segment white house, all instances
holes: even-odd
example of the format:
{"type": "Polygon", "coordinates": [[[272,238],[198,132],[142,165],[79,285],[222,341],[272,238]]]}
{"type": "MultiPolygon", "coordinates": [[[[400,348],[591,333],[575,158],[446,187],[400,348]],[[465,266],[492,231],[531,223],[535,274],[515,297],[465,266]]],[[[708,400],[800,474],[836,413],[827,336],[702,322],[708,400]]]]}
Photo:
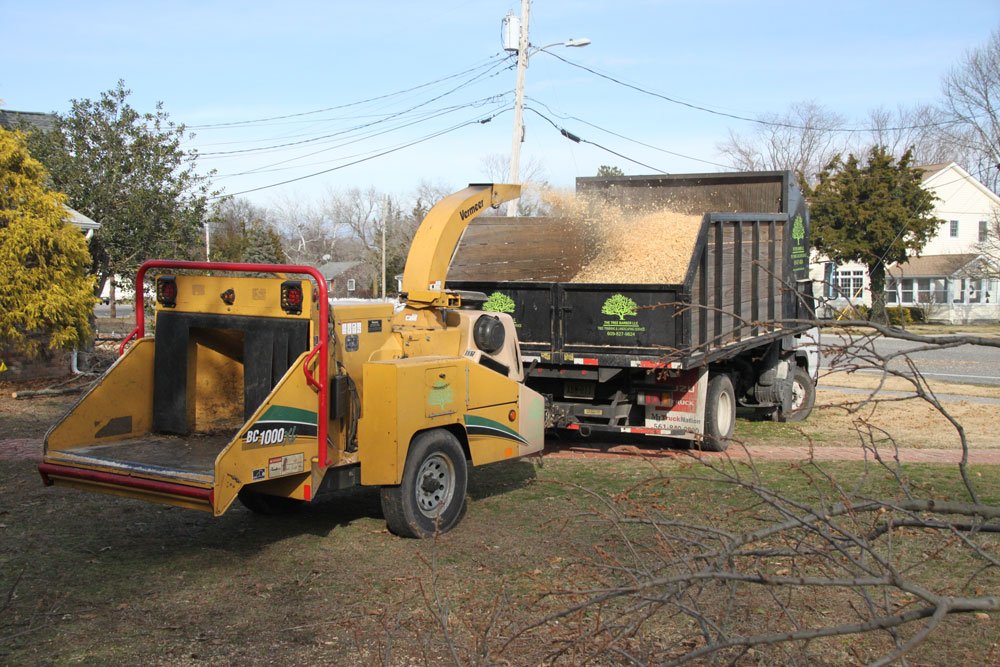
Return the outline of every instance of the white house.
{"type": "MultiPolygon", "coordinates": [[[[1000,213],[1000,198],[955,163],[920,166],[924,174],[923,186],[938,197],[932,214],[943,221],[936,233],[917,256],[902,264],[887,266],[886,303],[890,306],[913,306],[921,308],[929,319],[956,323],[979,321],[1000,321],[1000,305],[998,301],[998,280],[989,276],[998,273],[991,259],[980,255],[979,244],[987,240],[992,219],[1000,213]]],[[[814,279],[823,281],[822,293],[834,309],[852,304],[871,305],[870,285],[865,265],[854,263],[839,265],[820,261],[814,279]]]]}

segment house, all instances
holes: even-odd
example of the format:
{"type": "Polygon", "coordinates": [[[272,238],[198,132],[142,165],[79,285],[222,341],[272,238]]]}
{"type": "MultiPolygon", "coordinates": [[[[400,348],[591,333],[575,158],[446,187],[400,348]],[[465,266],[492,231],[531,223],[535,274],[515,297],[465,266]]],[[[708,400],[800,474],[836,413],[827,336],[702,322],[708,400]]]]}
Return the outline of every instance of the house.
{"type": "Polygon", "coordinates": [[[317,267],[327,283],[329,293],[332,298],[371,298],[376,296],[372,288],[372,281],[371,272],[365,264],[359,261],[344,261],[342,262],[328,262],[317,267]]]}
{"type": "Polygon", "coordinates": [[[907,306],[920,308],[926,321],[940,321],[958,324],[965,324],[978,321],[1000,321],[1000,303],[997,298],[997,281],[987,276],[998,274],[991,260],[976,253],[956,253],[952,254],[925,255],[912,258],[906,263],[889,267],[886,290],[886,306],[907,306]]]}
{"type": "Polygon", "coordinates": [[[101,228],[101,223],[95,221],[83,214],[65,205],[63,206],[68,216],[68,222],[78,227],[84,234],[86,239],[91,239],[96,231],[101,228]]]}
{"type": "MultiPolygon", "coordinates": [[[[989,238],[991,220],[1000,213],[1000,198],[954,162],[918,167],[923,173],[923,186],[937,197],[932,215],[943,221],[936,233],[918,254],[902,264],[887,266],[886,305],[920,308],[930,320],[957,323],[1000,320],[1000,311],[997,307],[998,284],[995,258],[983,256],[979,246],[989,238]]],[[[853,305],[871,305],[871,298],[866,266],[858,263],[836,264],[821,261],[813,278],[823,282],[822,291],[832,309],[853,305]]]]}
{"type": "Polygon", "coordinates": [[[38,130],[47,131],[53,129],[56,119],[54,114],[38,112],[25,112],[0,109],[0,126],[4,129],[12,131],[17,130],[38,130]]]}

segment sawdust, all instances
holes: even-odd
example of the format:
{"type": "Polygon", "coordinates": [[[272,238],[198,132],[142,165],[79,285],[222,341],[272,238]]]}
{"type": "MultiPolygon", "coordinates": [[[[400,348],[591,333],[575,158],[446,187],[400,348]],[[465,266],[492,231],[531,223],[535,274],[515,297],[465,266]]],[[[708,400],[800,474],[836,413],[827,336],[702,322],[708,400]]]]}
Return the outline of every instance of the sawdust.
{"type": "Polygon", "coordinates": [[[557,215],[576,219],[590,249],[586,260],[579,271],[568,281],[574,283],[614,283],[678,284],[683,281],[693,254],[703,216],[684,214],[672,209],[669,202],[652,207],[639,207],[623,205],[590,197],[575,196],[565,192],[549,192],[545,200],[557,215]]]}
{"type": "Polygon", "coordinates": [[[625,217],[602,222],[598,229],[603,235],[598,244],[596,257],[579,271],[570,281],[576,283],[635,283],[674,284],[682,282],[691,260],[702,218],[664,210],[633,218],[625,217]]]}

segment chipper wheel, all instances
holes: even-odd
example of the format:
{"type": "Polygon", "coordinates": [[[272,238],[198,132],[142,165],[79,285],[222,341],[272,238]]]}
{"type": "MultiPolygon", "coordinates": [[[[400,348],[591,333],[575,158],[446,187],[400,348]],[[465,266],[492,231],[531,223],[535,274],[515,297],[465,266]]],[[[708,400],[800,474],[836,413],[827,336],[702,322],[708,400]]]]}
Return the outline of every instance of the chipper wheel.
{"type": "Polygon", "coordinates": [[[718,452],[724,451],[728,448],[734,428],[736,416],[736,401],[734,387],[731,379],[728,374],[721,373],[710,376],[706,396],[704,437],[700,447],[704,450],[718,452]]]}
{"type": "Polygon", "coordinates": [[[404,468],[401,485],[381,488],[381,505],[390,531],[404,537],[423,538],[446,532],[458,524],[465,512],[467,477],[466,461],[462,447],[454,435],[444,429],[434,429],[417,435],[411,443],[404,468]]]}

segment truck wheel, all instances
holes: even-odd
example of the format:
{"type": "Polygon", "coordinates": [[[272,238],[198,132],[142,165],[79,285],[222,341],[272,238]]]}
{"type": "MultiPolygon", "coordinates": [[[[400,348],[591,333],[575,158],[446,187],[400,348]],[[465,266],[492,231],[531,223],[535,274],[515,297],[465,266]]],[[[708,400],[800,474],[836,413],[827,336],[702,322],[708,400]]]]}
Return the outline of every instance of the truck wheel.
{"type": "Polygon", "coordinates": [[[727,449],[734,429],[736,410],[736,404],[735,393],[731,378],[726,374],[718,374],[710,377],[706,394],[704,437],[700,447],[706,451],[722,452],[727,449]]]}
{"type": "Polygon", "coordinates": [[[238,494],[238,499],[243,506],[256,514],[272,516],[289,514],[298,511],[304,505],[305,501],[298,499],[271,495],[253,491],[246,487],[242,487],[238,494]]]}
{"type": "Polygon", "coordinates": [[[815,403],[815,394],[816,390],[814,382],[806,369],[796,365],[793,375],[792,398],[792,404],[790,409],[786,414],[779,410],[775,413],[779,421],[788,422],[802,422],[810,415],[815,403]]]}
{"type": "Polygon", "coordinates": [[[454,435],[444,429],[435,429],[418,434],[411,443],[404,468],[401,485],[381,488],[381,504],[388,527],[394,534],[405,537],[422,538],[446,532],[458,524],[465,512],[467,478],[466,459],[460,443],[454,435]]]}

